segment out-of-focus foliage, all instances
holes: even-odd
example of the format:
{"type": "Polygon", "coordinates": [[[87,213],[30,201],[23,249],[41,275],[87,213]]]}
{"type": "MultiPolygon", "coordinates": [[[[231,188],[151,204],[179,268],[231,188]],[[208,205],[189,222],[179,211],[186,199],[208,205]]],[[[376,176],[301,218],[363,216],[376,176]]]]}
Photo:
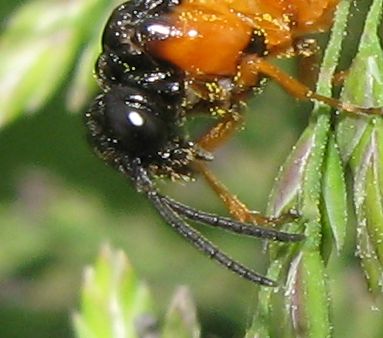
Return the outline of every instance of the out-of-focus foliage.
{"type": "MultiPolygon", "coordinates": [[[[204,336],[243,337],[246,326],[251,322],[257,287],[218,267],[178,238],[153,211],[143,197],[135,193],[128,182],[93,156],[85,140],[81,116],[95,90],[92,73],[103,25],[115,2],[107,0],[0,1],[0,126],[0,309],[0,334],[1,338],[48,337],[70,337],[74,335],[69,314],[80,308],[78,301],[83,266],[93,262],[101,243],[107,241],[124,249],[142,280],[149,284],[160,317],[164,319],[169,299],[178,285],[187,283],[193,291],[204,336]]],[[[219,177],[237,194],[253,208],[263,210],[277,170],[307,123],[310,105],[299,103],[270,82],[263,93],[251,100],[246,117],[246,128],[218,153],[212,166],[219,177]]],[[[381,304],[368,293],[354,253],[354,235],[349,233],[344,241],[342,257],[330,256],[328,271],[333,308],[334,337],[380,337],[383,330],[381,318],[381,304]]],[[[207,229],[200,229],[239,260],[264,272],[269,264],[261,242],[207,229]]],[[[226,212],[214,195],[199,181],[185,185],[171,184],[161,185],[167,193],[196,207],[222,214],[226,212]]],[[[347,68],[358,38],[368,3],[359,1],[354,9],[351,27],[357,29],[349,34],[342,64],[347,68]]],[[[294,59],[276,62],[294,75],[296,65],[294,59]]],[[[283,322],[283,314],[275,310],[273,314],[278,322],[283,322]]],[[[201,119],[201,130],[207,119],[201,119]]]]}
{"type": "Polygon", "coordinates": [[[195,306],[189,290],[185,287],[179,287],[175,294],[167,312],[161,329],[158,319],[153,310],[153,302],[147,286],[139,279],[122,250],[114,250],[108,245],[104,245],[94,266],[88,266],[85,270],[82,290],[80,311],[75,313],[73,318],[76,337],[81,338],[114,338],[121,337],[138,338],[142,337],[149,338],[200,338],[200,331],[195,306]]]}
{"type": "MultiPolygon", "coordinates": [[[[349,164],[352,173],[353,199],[356,212],[357,226],[357,249],[370,289],[374,292],[380,294],[383,290],[383,196],[382,192],[383,182],[383,158],[382,154],[383,138],[383,121],[381,117],[373,116],[366,116],[359,118],[351,117],[344,114],[337,127],[337,139],[339,143],[340,154],[345,163],[349,164]]],[[[383,56],[382,43],[378,34],[381,24],[382,8],[383,4],[382,0],[374,0],[368,15],[357,55],[354,59],[344,85],[342,98],[345,102],[370,107],[383,107],[383,56]]]]}
{"type": "Polygon", "coordinates": [[[0,39],[0,55],[1,59],[0,70],[0,126],[10,121],[19,115],[35,111],[41,108],[72,73],[66,103],[68,109],[75,110],[83,107],[89,98],[94,85],[92,78],[92,72],[93,64],[99,50],[100,31],[93,28],[102,26],[105,21],[106,15],[119,2],[103,0],[78,0],[62,1],[34,0],[26,3],[19,7],[4,23],[4,31],[0,39]]]}
{"type": "MultiPolygon", "coordinates": [[[[350,179],[353,183],[352,190],[357,216],[352,228],[357,235],[357,242],[354,252],[359,254],[369,287],[381,298],[383,283],[383,264],[379,259],[383,242],[383,224],[380,168],[383,164],[379,154],[379,136],[382,132],[381,118],[377,113],[382,111],[383,96],[381,76],[382,62],[382,48],[377,33],[380,25],[383,1],[374,0],[369,10],[357,53],[346,75],[341,99],[351,110],[357,107],[378,107],[374,114],[357,114],[350,112],[339,112],[337,117],[331,117],[331,108],[317,103],[313,110],[310,122],[282,168],[269,202],[269,213],[277,216],[293,207],[303,218],[306,238],[301,250],[293,252],[294,248],[290,246],[290,257],[286,254],[275,260],[275,250],[286,251],[271,245],[271,256],[274,261],[269,269],[269,275],[281,278],[284,268],[288,268],[288,277],[285,290],[279,293],[283,297],[286,304],[284,317],[286,322],[277,329],[278,325],[274,320],[272,312],[275,302],[269,289],[263,288],[260,293],[258,309],[248,336],[270,337],[272,331],[276,330],[278,336],[332,337],[334,328],[331,315],[332,299],[328,283],[332,276],[328,274],[326,266],[334,244],[338,255],[342,255],[347,231],[347,195],[344,170],[349,163],[352,171],[350,179]]],[[[337,9],[331,36],[320,71],[316,90],[319,95],[332,96],[332,78],[335,72],[349,15],[351,0],[341,0],[337,9]]]]}
{"type": "Polygon", "coordinates": [[[94,267],[87,267],[84,273],[84,277],[81,301],[81,310],[74,315],[74,321],[77,338],[103,338],[126,337],[135,338],[141,336],[139,333],[146,330],[147,323],[153,323],[155,320],[152,308],[152,303],[148,288],[145,284],[139,281],[125,255],[122,251],[113,251],[110,247],[105,245],[94,267]]]}

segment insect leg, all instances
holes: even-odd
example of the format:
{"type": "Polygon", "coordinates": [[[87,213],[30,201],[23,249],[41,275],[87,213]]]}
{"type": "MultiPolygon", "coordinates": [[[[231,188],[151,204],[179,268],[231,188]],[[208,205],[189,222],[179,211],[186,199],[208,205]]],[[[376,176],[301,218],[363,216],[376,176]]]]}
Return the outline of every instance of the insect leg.
{"type": "MultiPolygon", "coordinates": [[[[269,218],[253,212],[242,202],[238,198],[230,192],[224,184],[220,182],[202,161],[196,161],[194,164],[195,169],[200,172],[206,181],[219,198],[223,201],[229,212],[233,217],[241,222],[251,222],[259,225],[274,224],[282,224],[294,218],[294,216],[289,214],[285,214],[278,218],[269,218]]],[[[197,141],[198,146],[210,152],[214,150],[224,143],[229,139],[242,123],[242,116],[237,113],[228,111],[224,118],[223,118],[197,141]]]]}
{"type": "Polygon", "coordinates": [[[182,219],[161,197],[155,190],[147,192],[147,196],[159,213],[171,226],[177,232],[188,241],[201,251],[208,255],[212,259],[238,275],[255,283],[270,287],[277,286],[276,282],[268,278],[263,276],[235,261],[224,253],[202,236],[199,232],[192,228],[186,223],[182,219]]]}
{"type": "Polygon", "coordinates": [[[242,115],[228,111],[226,115],[221,119],[219,120],[217,124],[210,129],[197,141],[198,145],[205,150],[209,151],[209,152],[213,151],[223,144],[235,133],[238,128],[242,125],[243,119],[242,115]]]}
{"type": "MultiPolygon", "coordinates": [[[[265,219],[257,217],[254,219],[253,215],[249,209],[235,196],[231,194],[227,188],[209,171],[206,165],[201,162],[196,162],[194,165],[196,168],[203,176],[209,185],[224,203],[232,216],[242,222],[253,220],[257,224],[269,223],[265,219]]],[[[207,133],[202,136],[198,142],[198,146],[208,151],[213,151],[228,140],[237,129],[237,127],[242,123],[242,118],[237,114],[232,114],[228,113],[223,119],[219,120],[217,124],[210,129],[207,133]]]]}
{"type": "Polygon", "coordinates": [[[202,224],[208,225],[225,229],[238,234],[252,236],[260,238],[284,242],[296,242],[304,239],[304,235],[288,233],[276,230],[261,227],[251,224],[238,222],[229,218],[197,210],[188,206],[171,199],[166,196],[160,195],[161,199],[178,214],[202,224]]]}
{"type": "Polygon", "coordinates": [[[292,220],[297,217],[296,215],[290,214],[284,214],[279,217],[275,218],[267,217],[255,212],[251,211],[238,197],[231,193],[225,185],[217,179],[215,175],[211,172],[205,164],[199,161],[195,163],[195,167],[203,176],[209,185],[212,189],[224,203],[227,208],[229,212],[233,217],[241,222],[250,222],[259,225],[278,224],[282,224],[292,220]]]}
{"type": "Polygon", "coordinates": [[[340,101],[336,99],[318,94],[313,91],[308,87],[283,71],[278,67],[254,55],[249,55],[244,57],[240,66],[238,85],[245,87],[250,87],[256,84],[251,82],[256,79],[258,74],[262,74],[273,79],[287,91],[291,95],[300,100],[314,100],[328,105],[343,112],[355,115],[355,114],[382,115],[383,111],[382,107],[362,107],[340,101]]]}

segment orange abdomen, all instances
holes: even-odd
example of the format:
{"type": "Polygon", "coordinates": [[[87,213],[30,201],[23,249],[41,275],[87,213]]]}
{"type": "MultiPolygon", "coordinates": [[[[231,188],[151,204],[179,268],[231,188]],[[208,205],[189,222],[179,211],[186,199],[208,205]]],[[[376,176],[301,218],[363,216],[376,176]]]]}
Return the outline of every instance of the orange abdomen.
{"type": "Polygon", "coordinates": [[[176,65],[187,72],[194,74],[231,75],[235,74],[238,60],[243,50],[249,43],[253,31],[252,27],[241,20],[236,14],[231,12],[230,9],[224,1],[191,1],[189,0],[176,7],[170,15],[170,19],[178,32],[177,37],[172,37],[162,41],[153,41],[148,44],[149,51],[155,55],[176,65]]]}
{"type": "Polygon", "coordinates": [[[177,33],[173,36],[161,41],[149,41],[147,47],[150,53],[177,66],[183,70],[192,74],[231,76],[236,73],[239,60],[245,49],[249,44],[253,35],[258,33],[264,36],[267,51],[273,55],[283,53],[292,47],[294,39],[309,32],[317,32],[328,29],[331,23],[334,10],[339,0],[199,0],[184,0],[180,5],[175,7],[166,17],[177,33]]]}

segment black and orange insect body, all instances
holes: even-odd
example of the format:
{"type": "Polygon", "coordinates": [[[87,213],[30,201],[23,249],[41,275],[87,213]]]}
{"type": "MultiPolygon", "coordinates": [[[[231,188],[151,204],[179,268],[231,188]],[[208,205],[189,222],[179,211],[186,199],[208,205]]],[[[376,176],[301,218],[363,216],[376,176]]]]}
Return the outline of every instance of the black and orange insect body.
{"type": "Polygon", "coordinates": [[[256,87],[261,77],[271,77],[296,97],[304,99],[316,99],[343,108],[342,103],[330,98],[321,97],[268,62],[266,57],[289,55],[300,52],[295,41],[308,32],[316,32],[328,29],[337,0],[160,0],[132,0],[119,6],[112,14],[105,28],[102,43],[102,52],[97,62],[96,71],[102,91],[85,117],[91,141],[100,157],[131,179],[137,190],[145,194],[163,218],[184,237],[215,260],[245,278],[264,285],[273,286],[275,282],[237,263],[204,238],[184,220],[189,220],[226,229],[233,232],[267,239],[290,242],[302,241],[303,235],[286,233],[260,226],[284,221],[286,219],[271,219],[253,213],[223,186],[207,168],[206,163],[213,159],[211,152],[229,138],[242,122],[241,107],[248,94],[256,87]],[[197,173],[201,174],[226,205],[233,219],[211,214],[191,208],[162,195],[156,188],[153,178],[190,179],[197,173]],[[208,114],[217,119],[216,125],[197,141],[189,139],[183,125],[190,114],[195,112],[208,114]]]}

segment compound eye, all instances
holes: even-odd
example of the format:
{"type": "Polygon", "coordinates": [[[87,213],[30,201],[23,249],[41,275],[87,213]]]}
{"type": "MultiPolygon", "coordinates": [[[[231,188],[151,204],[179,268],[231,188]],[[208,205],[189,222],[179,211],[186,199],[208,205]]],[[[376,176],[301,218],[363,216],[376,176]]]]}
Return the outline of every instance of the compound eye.
{"type": "Polygon", "coordinates": [[[167,139],[167,127],[165,122],[160,119],[160,114],[153,112],[152,108],[147,105],[148,98],[143,95],[133,93],[128,89],[119,89],[112,90],[106,94],[104,98],[105,110],[105,120],[112,137],[116,139],[123,149],[131,156],[135,156],[139,157],[156,153],[165,143],[167,139]]]}

